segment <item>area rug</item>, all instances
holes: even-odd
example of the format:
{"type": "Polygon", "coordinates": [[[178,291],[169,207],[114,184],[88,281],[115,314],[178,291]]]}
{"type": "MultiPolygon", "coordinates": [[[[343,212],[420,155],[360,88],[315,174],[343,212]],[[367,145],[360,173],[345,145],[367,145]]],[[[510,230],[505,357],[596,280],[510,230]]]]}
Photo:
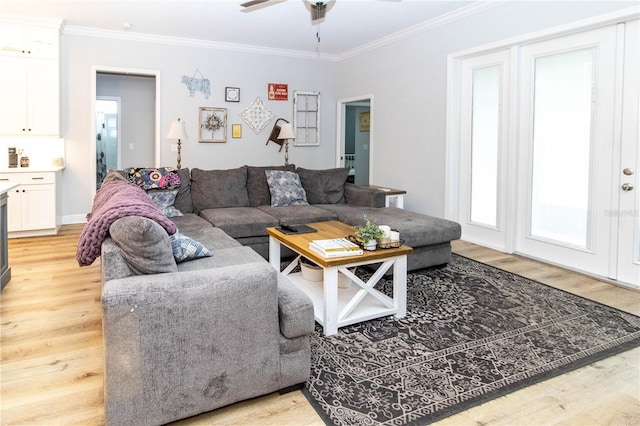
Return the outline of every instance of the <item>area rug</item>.
{"type": "MultiPolygon", "coordinates": [[[[640,318],[609,307],[454,254],[451,264],[445,267],[426,269],[408,274],[406,318],[387,317],[341,328],[336,335],[325,337],[318,325],[311,339],[312,363],[311,376],[303,393],[328,425],[421,425],[433,422],[487,401],[640,345],[640,318]]],[[[392,280],[385,280],[376,287],[389,294],[392,280]]]]}

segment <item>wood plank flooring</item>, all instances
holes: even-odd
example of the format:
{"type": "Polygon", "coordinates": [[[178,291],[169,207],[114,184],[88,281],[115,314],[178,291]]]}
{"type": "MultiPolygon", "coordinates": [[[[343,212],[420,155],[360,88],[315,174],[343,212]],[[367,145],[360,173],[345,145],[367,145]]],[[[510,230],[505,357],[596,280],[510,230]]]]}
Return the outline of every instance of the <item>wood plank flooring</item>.
{"type": "MultiPolygon", "coordinates": [[[[17,239],[9,241],[9,255],[13,278],[0,295],[0,425],[104,425],[101,311],[100,306],[100,260],[91,266],[79,268],[75,259],[75,249],[82,225],[66,225],[57,236],[17,239]]],[[[441,421],[436,425],[640,425],[640,347],[619,355],[494,400],[441,421]]],[[[501,253],[462,241],[453,244],[455,252],[635,314],[640,316],[640,293],[555,267],[519,257],[501,253]]],[[[180,425],[323,425],[322,421],[299,391],[284,395],[273,394],[240,403],[176,423],[180,425]]]]}

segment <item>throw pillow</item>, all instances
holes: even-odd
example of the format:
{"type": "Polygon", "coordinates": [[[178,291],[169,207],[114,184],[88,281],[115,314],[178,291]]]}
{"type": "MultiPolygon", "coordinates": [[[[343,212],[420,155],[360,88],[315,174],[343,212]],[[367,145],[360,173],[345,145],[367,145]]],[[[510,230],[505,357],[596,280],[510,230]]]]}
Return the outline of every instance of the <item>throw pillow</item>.
{"type": "Polygon", "coordinates": [[[284,166],[247,166],[247,190],[251,208],[271,204],[271,197],[265,173],[266,170],[274,170],[295,171],[295,165],[288,165],[284,166]]]}
{"type": "Polygon", "coordinates": [[[125,176],[133,183],[137,184],[145,190],[154,189],[169,189],[174,188],[180,185],[180,178],[177,172],[172,167],[162,167],[158,168],[128,168],[124,169],[125,176]]]}
{"type": "Polygon", "coordinates": [[[288,171],[266,170],[265,173],[271,196],[271,206],[275,207],[301,205],[308,205],[306,195],[297,173],[288,171]]]}
{"type": "Polygon", "coordinates": [[[174,207],[183,213],[193,213],[193,206],[191,192],[191,187],[190,172],[189,168],[182,168],[176,171],[180,178],[180,184],[178,188],[178,192],[174,203],[174,207]]]}
{"type": "Polygon", "coordinates": [[[159,191],[155,190],[147,192],[155,204],[166,217],[171,218],[171,217],[184,216],[179,210],[174,207],[174,203],[179,190],[175,190],[163,191],[159,191]]]}
{"type": "Polygon", "coordinates": [[[213,255],[209,250],[200,243],[192,239],[178,231],[170,237],[171,247],[175,261],[179,263],[203,257],[209,257],[213,255]]]}
{"type": "Polygon", "coordinates": [[[303,187],[306,192],[308,202],[311,204],[335,204],[344,202],[344,186],[348,177],[349,169],[345,168],[339,168],[320,170],[312,170],[301,168],[296,168],[298,173],[303,187]]]}
{"type": "Polygon", "coordinates": [[[127,216],[116,220],[111,225],[109,231],[111,237],[114,242],[122,251],[122,256],[134,273],[139,275],[172,272],[177,272],[177,267],[171,246],[170,238],[165,229],[153,220],[139,216],[127,216]]]}
{"type": "Polygon", "coordinates": [[[245,207],[249,206],[249,200],[246,186],[247,178],[247,168],[244,166],[236,169],[222,170],[202,170],[195,167],[191,172],[191,191],[194,211],[198,214],[201,210],[226,207],[245,207]]]}

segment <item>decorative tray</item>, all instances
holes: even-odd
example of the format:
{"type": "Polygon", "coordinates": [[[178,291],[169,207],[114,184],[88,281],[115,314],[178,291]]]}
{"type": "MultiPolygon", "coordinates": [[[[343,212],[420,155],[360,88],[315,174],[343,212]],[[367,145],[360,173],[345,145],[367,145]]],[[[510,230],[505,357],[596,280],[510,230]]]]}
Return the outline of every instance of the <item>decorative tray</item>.
{"type": "MultiPolygon", "coordinates": [[[[382,249],[399,248],[404,244],[404,240],[400,238],[400,240],[382,244],[384,243],[378,242],[375,249],[382,249]]],[[[359,238],[354,235],[350,235],[346,238],[352,242],[364,249],[364,244],[359,238]]]]}

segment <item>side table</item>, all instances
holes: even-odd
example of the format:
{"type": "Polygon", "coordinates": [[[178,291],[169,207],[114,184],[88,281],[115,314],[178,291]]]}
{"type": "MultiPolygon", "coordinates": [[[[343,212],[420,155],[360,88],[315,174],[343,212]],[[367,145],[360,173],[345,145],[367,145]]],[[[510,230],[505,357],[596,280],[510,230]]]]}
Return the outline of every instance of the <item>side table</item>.
{"type": "Polygon", "coordinates": [[[406,191],[387,187],[383,187],[375,185],[366,185],[370,188],[385,191],[385,207],[390,207],[404,208],[404,196],[406,193],[406,191]]]}

